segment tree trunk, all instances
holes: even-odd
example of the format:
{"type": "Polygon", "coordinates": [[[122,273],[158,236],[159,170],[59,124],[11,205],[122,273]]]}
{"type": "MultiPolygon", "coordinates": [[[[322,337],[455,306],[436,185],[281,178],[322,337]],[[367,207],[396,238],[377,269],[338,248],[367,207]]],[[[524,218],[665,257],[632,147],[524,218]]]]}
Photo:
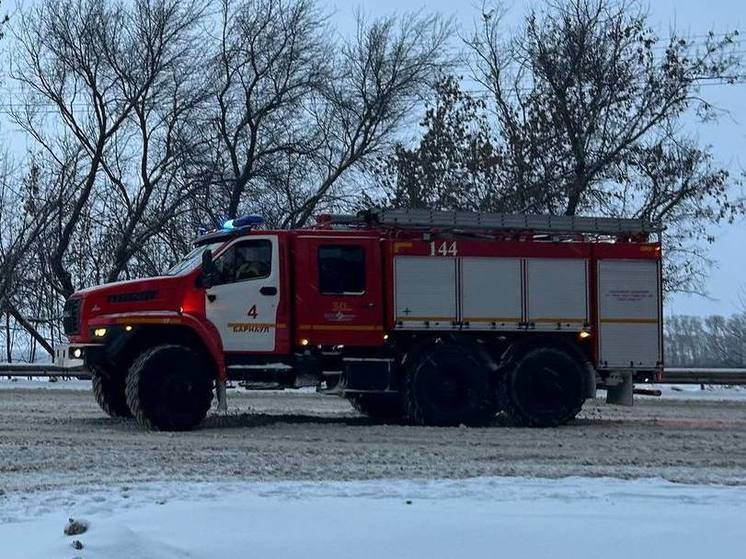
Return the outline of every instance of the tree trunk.
{"type": "Polygon", "coordinates": [[[12,315],[16,322],[24,328],[39,344],[50,356],[54,356],[54,349],[39,331],[27,320],[26,320],[18,310],[9,305],[7,308],[7,312],[12,315]]]}
{"type": "Polygon", "coordinates": [[[6,312],[5,314],[6,336],[6,361],[10,364],[12,361],[12,348],[11,344],[10,323],[10,314],[6,312]]]}

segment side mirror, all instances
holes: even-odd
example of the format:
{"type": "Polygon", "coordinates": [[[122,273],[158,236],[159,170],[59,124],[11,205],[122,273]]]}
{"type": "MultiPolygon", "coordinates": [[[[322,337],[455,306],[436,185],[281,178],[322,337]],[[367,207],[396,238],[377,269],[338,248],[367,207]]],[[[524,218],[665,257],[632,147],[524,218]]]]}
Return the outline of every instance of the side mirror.
{"type": "Polygon", "coordinates": [[[202,253],[202,272],[198,279],[198,286],[208,289],[214,285],[217,278],[217,269],[214,263],[213,258],[212,251],[208,249],[202,253]]]}

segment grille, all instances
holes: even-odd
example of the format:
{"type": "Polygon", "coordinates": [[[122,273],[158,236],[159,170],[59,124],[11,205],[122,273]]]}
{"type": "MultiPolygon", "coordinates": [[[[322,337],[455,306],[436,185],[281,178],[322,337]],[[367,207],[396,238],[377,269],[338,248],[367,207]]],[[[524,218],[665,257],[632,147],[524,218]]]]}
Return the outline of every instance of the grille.
{"type": "Polygon", "coordinates": [[[107,297],[107,301],[110,303],[118,303],[137,302],[148,301],[156,298],[157,294],[157,290],[148,290],[150,291],[130,292],[131,293],[114,294],[107,297]]]}
{"type": "Polygon", "coordinates": [[[66,335],[75,335],[80,333],[80,315],[81,299],[68,299],[64,305],[63,316],[63,327],[66,335]]]}

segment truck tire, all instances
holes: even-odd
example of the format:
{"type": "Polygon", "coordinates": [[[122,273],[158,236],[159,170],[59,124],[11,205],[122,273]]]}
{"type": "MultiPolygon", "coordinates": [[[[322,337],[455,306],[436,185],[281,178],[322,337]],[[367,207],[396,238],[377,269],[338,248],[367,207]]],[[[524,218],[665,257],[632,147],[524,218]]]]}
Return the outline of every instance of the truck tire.
{"type": "Polygon", "coordinates": [[[398,394],[356,394],[347,397],[354,408],[360,413],[378,422],[398,422],[402,421],[405,415],[401,401],[398,394]]]}
{"type": "Polygon", "coordinates": [[[470,426],[484,425],[493,421],[497,413],[496,392],[491,378],[493,374],[486,356],[475,344],[456,342],[432,343],[411,353],[407,359],[403,396],[408,419],[417,425],[452,426],[463,424],[470,426]]]}
{"type": "Polygon", "coordinates": [[[192,429],[201,423],[210,408],[213,396],[213,381],[209,371],[209,365],[200,355],[186,347],[179,345],[160,345],[146,350],[132,363],[127,376],[126,391],[127,403],[138,423],[149,428],[167,431],[180,431],[192,429]]]}
{"type": "Polygon", "coordinates": [[[102,410],[111,417],[116,418],[128,418],[133,416],[127,404],[125,392],[126,379],[126,375],[107,375],[98,370],[93,370],[91,379],[93,393],[96,401],[102,410]]]}
{"type": "Polygon", "coordinates": [[[583,362],[571,349],[558,345],[530,345],[513,352],[501,367],[500,398],[501,407],[511,424],[517,426],[544,427],[552,427],[564,424],[575,418],[582,408],[587,393],[585,384],[587,375],[583,362]]]}

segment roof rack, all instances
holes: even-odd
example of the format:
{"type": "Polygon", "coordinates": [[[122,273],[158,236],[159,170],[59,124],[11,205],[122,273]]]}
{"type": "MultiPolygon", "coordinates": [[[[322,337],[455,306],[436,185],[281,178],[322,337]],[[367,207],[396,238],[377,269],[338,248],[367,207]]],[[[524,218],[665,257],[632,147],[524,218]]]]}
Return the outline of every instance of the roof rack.
{"type": "Polygon", "coordinates": [[[481,230],[530,231],[534,233],[592,233],[604,235],[631,235],[659,233],[664,229],[657,223],[641,219],[574,216],[507,214],[461,211],[448,211],[413,209],[375,209],[362,211],[354,215],[335,214],[319,216],[319,224],[360,225],[378,225],[402,228],[444,228],[464,230],[481,230]]]}

